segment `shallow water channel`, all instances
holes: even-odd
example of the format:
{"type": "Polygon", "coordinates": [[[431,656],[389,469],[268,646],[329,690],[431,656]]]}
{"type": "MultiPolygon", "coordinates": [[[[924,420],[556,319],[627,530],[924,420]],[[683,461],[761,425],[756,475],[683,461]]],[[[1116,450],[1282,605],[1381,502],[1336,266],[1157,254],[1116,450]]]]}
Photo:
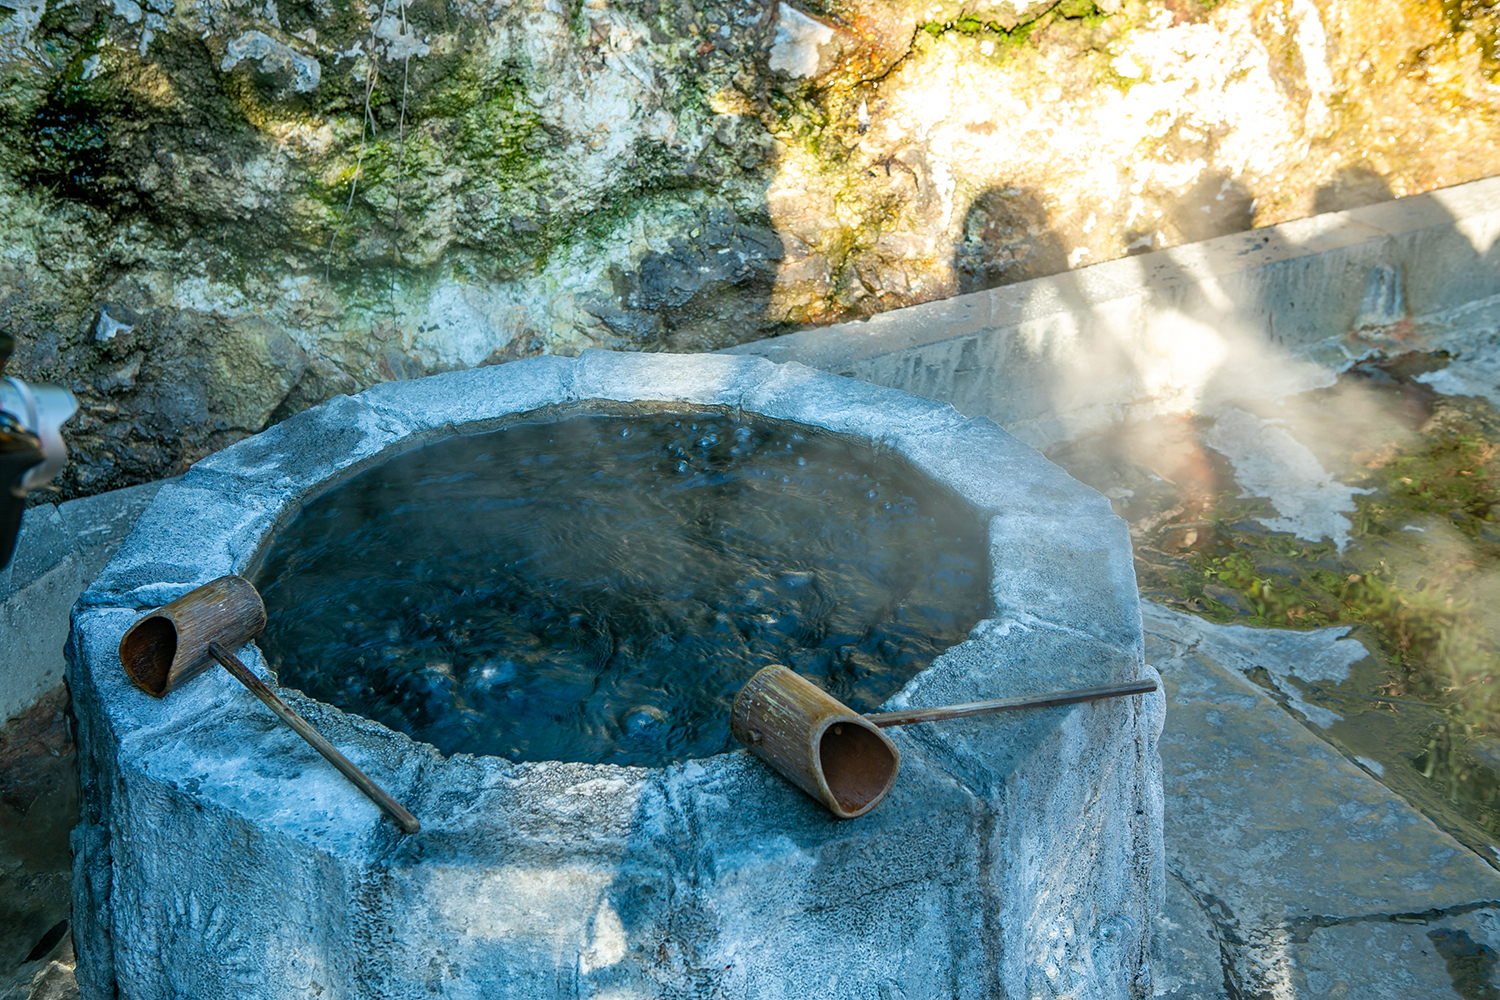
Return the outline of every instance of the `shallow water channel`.
{"type": "Polygon", "coordinates": [[[1284,629],[1347,626],[1371,655],[1326,677],[1310,664],[1268,662],[1248,674],[1305,723],[1487,860],[1500,861],[1500,562],[1500,414],[1483,398],[1439,395],[1428,382],[1449,363],[1447,354],[1410,354],[1361,362],[1340,375],[1335,385],[1246,411],[1129,424],[1058,448],[1049,457],[1113,499],[1117,511],[1130,522],[1142,597],[1219,622],[1284,629]],[[1327,472],[1300,519],[1237,480],[1245,475],[1225,454],[1238,450],[1225,431],[1232,424],[1248,429],[1264,443],[1284,434],[1282,449],[1327,472]],[[1344,537],[1308,541],[1308,523],[1333,525],[1344,537]]]}
{"type": "Polygon", "coordinates": [[[270,619],[259,642],[281,683],[429,742],[446,753],[494,754],[513,759],[656,765],[729,750],[729,707],[740,686],[761,666],[784,662],[858,710],[873,710],[987,613],[988,548],[985,526],[976,516],[889,457],[805,428],[744,422],[724,413],[582,416],[446,440],[369,470],[310,504],[276,542],[258,578],[270,619]]]}

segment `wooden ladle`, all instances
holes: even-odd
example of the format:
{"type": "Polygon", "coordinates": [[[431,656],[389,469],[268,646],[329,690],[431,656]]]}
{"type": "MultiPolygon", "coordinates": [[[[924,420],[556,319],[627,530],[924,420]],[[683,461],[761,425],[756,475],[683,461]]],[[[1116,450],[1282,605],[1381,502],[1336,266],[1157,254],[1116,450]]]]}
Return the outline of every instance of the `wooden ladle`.
{"type": "Polygon", "coordinates": [[[419,832],[420,822],[294,711],[230,651],[255,637],[265,626],[267,612],[255,586],[240,576],[229,575],[213,580],[141,618],[124,634],[119,645],[120,661],[127,675],[140,688],[158,699],[218,662],[398,824],[407,835],[419,832]]]}
{"type": "Polygon", "coordinates": [[[1150,679],[1015,698],[866,715],[858,713],[782,665],[771,665],[757,672],[735,697],[731,718],[731,733],[755,754],[843,820],[864,815],[877,806],[893,786],[899,767],[899,751],[881,729],[902,725],[949,720],[1029,708],[1057,706],[1157,691],[1157,682],[1150,679]]]}

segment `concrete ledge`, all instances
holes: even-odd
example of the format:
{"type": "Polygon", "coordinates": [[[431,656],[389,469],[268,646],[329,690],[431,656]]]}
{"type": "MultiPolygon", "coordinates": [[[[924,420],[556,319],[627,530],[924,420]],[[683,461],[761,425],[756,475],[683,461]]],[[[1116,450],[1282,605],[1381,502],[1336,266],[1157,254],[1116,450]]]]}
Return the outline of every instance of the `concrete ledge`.
{"type": "Polygon", "coordinates": [[[1162,738],[1169,880],[1167,913],[1176,925],[1161,941],[1172,972],[1158,983],[1159,995],[1186,997],[1355,997],[1388,1000],[1486,995],[1494,991],[1488,965],[1465,974],[1460,955],[1493,955],[1500,944],[1500,874],[1295,719],[1246,675],[1279,663],[1294,673],[1322,657],[1359,658],[1365,654],[1343,627],[1295,633],[1216,625],[1143,601],[1148,657],[1162,670],[1171,720],[1162,738]]]}
{"type": "Polygon", "coordinates": [[[1284,394],[1318,385],[1322,365],[1340,365],[1382,347],[1403,351],[1414,324],[1500,295],[1500,177],[1458,187],[1085,267],[1067,273],[880,314],[866,321],[841,324],[729,348],[725,353],[792,361],[950,402],[964,414],[989,416],[1030,444],[1041,448],[1124,419],[1193,408],[1204,402],[1284,394]]]}
{"type": "Polygon", "coordinates": [[[0,633],[6,637],[0,648],[0,724],[18,715],[62,683],[69,610],[82,591],[110,559],[162,484],[151,483],[55,505],[41,504],[26,510],[13,560],[0,574],[0,633]]]}

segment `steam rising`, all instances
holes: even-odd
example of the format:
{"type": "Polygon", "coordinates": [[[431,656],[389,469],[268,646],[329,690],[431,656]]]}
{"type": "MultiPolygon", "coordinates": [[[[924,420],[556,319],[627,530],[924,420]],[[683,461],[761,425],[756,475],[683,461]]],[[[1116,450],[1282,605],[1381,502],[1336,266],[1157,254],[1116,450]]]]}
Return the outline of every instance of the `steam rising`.
{"type": "MultiPolygon", "coordinates": [[[[1266,336],[1268,322],[1244,292],[1212,273],[1212,252],[1188,249],[1106,267],[1150,267],[1141,297],[1048,314],[1020,327],[1029,355],[1040,359],[1051,412],[1010,424],[1080,478],[1106,493],[1131,526],[1143,596],[1217,621],[1282,629],[1351,624],[1372,658],[1340,675],[1282,663],[1268,635],[1259,677],[1308,722],[1375,763],[1371,770],[1468,843],[1482,845],[1500,840],[1500,778],[1485,756],[1500,730],[1500,308],[1500,300],[1485,300],[1445,314],[1409,315],[1401,267],[1374,266],[1346,326],[1299,330],[1279,344],[1266,336]]],[[[1308,317],[1330,323],[1336,285],[1306,288],[1308,317]]],[[[1459,239],[1450,264],[1455,273],[1483,265],[1486,240],[1473,238],[1475,254],[1459,239]]],[[[1048,295],[1058,297],[1074,275],[1050,279],[1048,295]]]]}

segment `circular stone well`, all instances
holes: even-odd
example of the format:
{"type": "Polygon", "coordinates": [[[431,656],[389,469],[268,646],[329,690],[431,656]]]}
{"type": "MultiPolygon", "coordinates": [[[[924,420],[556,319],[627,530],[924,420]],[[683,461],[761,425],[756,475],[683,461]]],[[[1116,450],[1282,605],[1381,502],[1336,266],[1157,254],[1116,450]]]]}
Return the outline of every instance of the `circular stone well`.
{"type": "MultiPolygon", "coordinates": [[[[433,746],[287,690],[288,701],[421,819],[422,832],[406,837],[224,671],[212,670],[158,701],[125,680],[115,647],[138,615],[225,573],[255,574],[273,539],[312,500],[364,470],[439,439],[574,413],[705,409],[815,428],[905,460],[926,481],[988,520],[991,574],[988,616],[885,703],[888,708],[930,706],[1136,679],[1145,668],[1128,534],[1105,500],[987,421],[966,419],[947,405],[804,368],[747,357],[586,353],[578,359],[542,358],[375,387],[353,398],[339,397],[207,458],[162,491],[75,610],[69,649],[85,806],[75,836],[75,939],[83,997],[626,998],[1114,998],[1150,996],[1149,936],[1163,885],[1159,762],[1161,695],[893,730],[903,767],[889,798],[864,818],[841,822],[743,750],[656,768],[440,754],[433,746]]],[[[241,653],[253,670],[268,673],[253,645],[241,653]]]]}

